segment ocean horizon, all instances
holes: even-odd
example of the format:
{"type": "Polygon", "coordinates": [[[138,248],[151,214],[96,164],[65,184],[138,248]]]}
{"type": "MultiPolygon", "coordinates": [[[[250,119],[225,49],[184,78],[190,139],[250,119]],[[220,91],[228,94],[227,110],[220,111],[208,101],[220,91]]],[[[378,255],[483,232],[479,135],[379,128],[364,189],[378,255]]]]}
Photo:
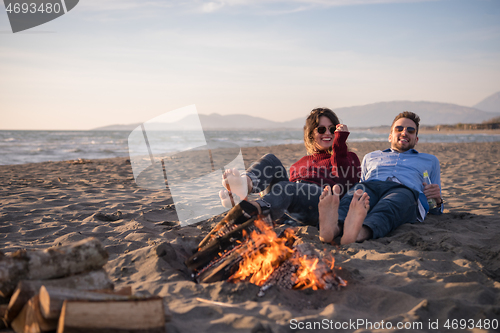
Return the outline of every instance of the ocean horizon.
{"type": "MultiPolygon", "coordinates": [[[[128,141],[129,131],[80,131],[70,130],[66,131],[18,130],[0,130],[0,165],[7,165],[83,159],[97,159],[129,156],[128,141]]],[[[221,147],[228,143],[235,144],[241,147],[270,146],[289,144],[303,144],[303,131],[298,129],[284,130],[286,129],[274,130],[218,131],[212,130],[204,131],[206,141],[216,148],[219,143],[221,147]]],[[[166,153],[174,153],[185,150],[184,146],[194,147],[203,145],[204,143],[196,141],[196,135],[190,135],[190,131],[171,131],[160,135],[155,135],[149,144],[159,146],[166,153]]],[[[449,132],[445,133],[419,134],[419,143],[450,143],[473,142],[491,142],[500,141],[500,134],[486,134],[482,133],[466,134],[454,134],[449,132]]],[[[348,142],[387,141],[388,134],[365,129],[352,129],[349,138],[348,142]]]]}

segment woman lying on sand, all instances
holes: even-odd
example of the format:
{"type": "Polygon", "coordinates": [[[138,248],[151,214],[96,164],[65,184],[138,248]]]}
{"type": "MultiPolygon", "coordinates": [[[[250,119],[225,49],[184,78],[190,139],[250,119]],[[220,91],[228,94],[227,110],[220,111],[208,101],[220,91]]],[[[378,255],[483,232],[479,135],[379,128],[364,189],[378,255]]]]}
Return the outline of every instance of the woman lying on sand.
{"type": "Polygon", "coordinates": [[[259,214],[270,215],[272,220],[277,220],[287,211],[296,219],[308,225],[317,226],[319,217],[318,208],[319,199],[323,191],[323,187],[327,185],[331,188],[338,184],[335,188],[336,195],[343,195],[359,181],[360,167],[360,162],[356,154],[348,151],[346,143],[349,133],[346,125],[341,124],[334,112],[326,108],[319,108],[311,111],[304,127],[304,142],[309,155],[305,156],[291,166],[289,178],[285,168],[281,162],[275,155],[267,154],[249,167],[242,176],[237,169],[226,170],[223,176],[223,185],[226,189],[219,193],[222,204],[226,207],[231,207],[231,201],[230,194],[245,198],[229,212],[223,221],[241,224],[259,214]],[[250,201],[245,200],[249,193],[261,193],[261,199],[250,201]]]}

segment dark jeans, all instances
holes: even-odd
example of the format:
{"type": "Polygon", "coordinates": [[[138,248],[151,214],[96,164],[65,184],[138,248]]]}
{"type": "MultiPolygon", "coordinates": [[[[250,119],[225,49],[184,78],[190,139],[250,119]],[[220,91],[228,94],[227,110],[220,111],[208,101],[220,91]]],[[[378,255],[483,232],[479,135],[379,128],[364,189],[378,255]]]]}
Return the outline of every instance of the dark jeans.
{"type": "Polygon", "coordinates": [[[290,182],[287,172],[280,160],[274,154],[267,154],[251,165],[247,170],[247,174],[252,181],[253,186],[252,193],[264,192],[262,198],[257,201],[262,208],[269,207],[272,220],[280,219],[284,214],[286,210],[296,219],[306,224],[316,226],[319,218],[318,208],[319,198],[322,192],[322,188],[318,185],[306,182],[299,183],[290,182]]]}
{"type": "Polygon", "coordinates": [[[418,200],[418,193],[415,191],[401,184],[390,181],[371,181],[358,184],[352,189],[341,199],[339,209],[339,223],[342,224],[347,215],[354,191],[360,188],[367,192],[370,198],[370,208],[363,225],[369,227],[373,233],[373,238],[379,238],[384,236],[404,223],[413,223],[417,220],[418,200]]]}

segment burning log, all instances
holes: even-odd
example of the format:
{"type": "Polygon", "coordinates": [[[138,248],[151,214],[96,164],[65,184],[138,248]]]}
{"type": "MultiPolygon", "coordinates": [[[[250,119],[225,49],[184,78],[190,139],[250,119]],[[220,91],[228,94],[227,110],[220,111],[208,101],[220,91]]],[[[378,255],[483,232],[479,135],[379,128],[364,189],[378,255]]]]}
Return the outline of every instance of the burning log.
{"type": "Polygon", "coordinates": [[[232,227],[226,226],[220,228],[220,233],[217,233],[210,242],[203,242],[204,246],[199,246],[199,251],[189,258],[186,262],[187,267],[191,270],[198,271],[207,266],[210,262],[219,257],[220,253],[234,248],[244,236],[245,233],[256,228],[254,224],[255,218],[253,218],[239,226],[232,225],[232,227]]]}
{"type": "Polygon", "coordinates": [[[242,229],[235,230],[223,236],[217,243],[195,255],[188,260],[188,267],[192,268],[196,267],[198,270],[194,276],[196,281],[205,283],[226,280],[230,277],[237,271],[241,261],[245,258],[267,251],[270,243],[275,242],[283,247],[287,247],[288,250],[283,251],[283,256],[278,255],[273,266],[278,266],[280,262],[284,261],[291,251],[289,248],[294,243],[293,234],[289,232],[284,232],[277,237],[271,227],[261,220],[252,219],[248,221],[249,225],[242,225],[242,229]],[[236,231],[241,231],[242,236],[247,240],[243,242],[235,240],[230,248],[223,252],[224,248],[222,246],[227,239],[231,239],[236,231]],[[248,240],[248,230],[251,230],[250,235],[263,234],[268,234],[267,239],[272,238],[272,241],[265,242],[266,236],[261,240],[256,236],[248,240]],[[192,264],[196,261],[197,265],[192,264]]]}
{"type": "Polygon", "coordinates": [[[239,252],[242,251],[247,251],[248,244],[243,244],[227,252],[219,258],[211,261],[208,266],[205,267],[195,275],[196,282],[201,283],[208,283],[225,280],[235,273],[238,268],[240,262],[242,258],[239,252]]]}
{"type": "Polygon", "coordinates": [[[243,225],[247,225],[248,222],[256,219],[258,215],[257,208],[250,203],[246,201],[241,201],[238,205],[234,206],[228,213],[225,218],[218,223],[211,231],[200,243],[198,246],[198,251],[202,250],[207,247],[211,245],[224,235],[232,232],[243,225]]]}
{"type": "Polygon", "coordinates": [[[301,244],[293,246],[296,241],[293,229],[285,229],[278,237],[270,225],[258,219],[253,219],[226,233],[222,232],[229,227],[227,223],[216,226],[211,234],[209,241],[203,240],[199,251],[186,262],[189,268],[193,270],[196,282],[211,282],[226,280],[235,282],[242,281],[247,281],[262,287],[259,296],[263,296],[266,290],[273,286],[289,289],[338,289],[347,284],[333,271],[333,259],[330,265],[316,253],[315,249],[309,244],[301,244]],[[239,241],[242,236],[244,240],[239,241]]]}

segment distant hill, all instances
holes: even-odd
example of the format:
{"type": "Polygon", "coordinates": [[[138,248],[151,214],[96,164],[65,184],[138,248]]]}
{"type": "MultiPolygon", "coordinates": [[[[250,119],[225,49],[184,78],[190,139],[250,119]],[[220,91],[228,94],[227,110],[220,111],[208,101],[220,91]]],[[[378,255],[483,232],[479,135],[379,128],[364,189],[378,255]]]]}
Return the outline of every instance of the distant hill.
{"type": "MultiPolygon", "coordinates": [[[[296,128],[294,121],[281,122],[277,122],[254,116],[234,114],[232,115],[222,115],[214,113],[215,114],[206,115],[200,114],[199,117],[201,124],[204,130],[233,130],[256,129],[296,128]]],[[[148,129],[153,130],[185,130],[194,129],[196,122],[193,115],[190,115],[176,122],[170,123],[151,123],[148,125],[148,129]]],[[[126,130],[131,131],[142,124],[138,123],[137,124],[121,125],[112,125],[97,128],[93,130],[102,130],[115,131],[126,130]]],[[[304,123],[303,118],[299,122],[304,123]]]]}
{"type": "Polygon", "coordinates": [[[447,103],[427,102],[394,101],[392,102],[383,102],[359,106],[340,108],[334,110],[341,119],[341,121],[352,127],[370,127],[391,124],[395,116],[402,111],[411,111],[416,113],[420,116],[422,125],[433,125],[463,123],[478,123],[493,118],[496,114],[483,111],[474,108],[447,103]]]}
{"type": "Polygon", "coordinates": [[[485,111],[491,112],[500,113],[500,91],[486,98],[477,104],[473,106],[474,108],[485,111]]]}
{"type": "MultiPolygon", "coordinates": [[[[376,127],[390,124],[396,115],[403,111],[413,111],[420,116],[422,125],[441,125],[461,123],[478,123],[494,118],[498,114],[483,111],[473,108],[453,104],[429,102],[392,101],[394,102],[384,102],[358,106],[339,108],[333,110],[339,117],[341,121],[351,127],[376,127]]],[[[246,115],[222,115],[218,114],[200,115],[200,121],[204,130],[217,130],[272,129],[284,128],[297,129],[303,129],[307,113],[302,117],[283,122],[277,122],[258,117],[246,115]]],[[[150,129],[164,130],[191,129],[194,122],[193,116],[189,116],[176,122],[150,125],[150,129]]],[[[114,125],[97,128],[93,130],[123,130],[131,131],[141,124],[131,124],[129,125],[114,125]]]]}

